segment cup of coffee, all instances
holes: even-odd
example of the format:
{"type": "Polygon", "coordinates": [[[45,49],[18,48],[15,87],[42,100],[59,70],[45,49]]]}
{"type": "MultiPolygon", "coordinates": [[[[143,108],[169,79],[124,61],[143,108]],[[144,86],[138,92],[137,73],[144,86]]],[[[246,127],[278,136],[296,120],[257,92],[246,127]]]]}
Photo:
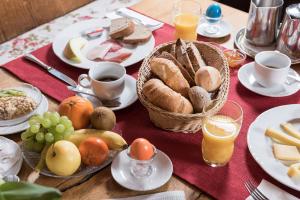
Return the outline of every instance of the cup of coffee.
{"type": "Polygon", "coordinates": [[[79,85],[85,88],[91,88],[95,94],[96,95],[102,100],[112,100],[118,98],[122,93],[124,89],[125,85],[125,78],[126,72],[125,68],[121,65],[117,63],[109,62],[102,62],[95,66],[91,67],[88,73],[89,74],[82,74],[78,77],[78,81],[79,85]]]}
{"type": "Polygon", "coordinates": [[[288,56],[277,51],[265,51],[258,53],[255,57],[255,66],[254,75],[257,82],[261,85],[265,87],[270,87],[277,86],[282,84],[286,81],[289,70],[291,65],[291,61],[289,57],[288,56]]]}

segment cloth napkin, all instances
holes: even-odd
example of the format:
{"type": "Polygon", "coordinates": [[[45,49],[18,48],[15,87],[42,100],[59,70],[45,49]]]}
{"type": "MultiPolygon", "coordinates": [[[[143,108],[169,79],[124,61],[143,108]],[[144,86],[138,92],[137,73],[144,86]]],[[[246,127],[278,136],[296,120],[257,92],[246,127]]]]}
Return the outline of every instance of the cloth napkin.
{"type": "MultiPolygon", "coordinates": [[[[269,182],[264,179],[263,179],[257,188],[268,198],[271,200],[299,200],[299,198],[297,198],[294,196],[288,193],[276,186],[269,182]]],[[[247,200],[252,200],[254,199],[250,196],[245,199],[247,200]]]]}
{"type": "Polygon", "coordinates": [[[185,200],[185,193],[182,191],[167,191],[169,192],[164,192],[158,193],[147,195],[142,195],[134,197],[123,198],[115,199],[109,199],[112,200],[185,200]]]}
{"type": "MultiPolygon", "coordinates": [[[[122,8],[117,10],[121,12],[123,13],[127,13],[125,14],[134,18],[140,19],[143,23],[153,25],[155,25],[155,28],[151,28],[151,31],[156,30],[160,28],[165,24],[159,21],[149,17],[141,14],[137,12],[127,8],[122,8]]],[[[106,17],[113,19],[120,18],[120,15],[116,14],[117,11],[115,12],[113,12],[106,14],[106,17]]]]}

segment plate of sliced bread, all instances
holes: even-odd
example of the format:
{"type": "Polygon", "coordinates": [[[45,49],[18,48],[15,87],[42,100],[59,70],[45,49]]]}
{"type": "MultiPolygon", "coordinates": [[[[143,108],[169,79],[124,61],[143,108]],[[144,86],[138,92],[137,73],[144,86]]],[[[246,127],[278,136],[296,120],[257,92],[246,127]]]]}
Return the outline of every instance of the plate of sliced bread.
{"type": "Polygon", "coordinates": [[[180,40],[174,41],[157,46],[150,55],[145,58],[139,71],[137,83],[137,88],[139,99],[149,112],[150,120],[157,126],[163,129],[177,132],[192,133],[196,132],[201,129],[202,120],[206,116],[216,114],[226,101],[229,89],[230,76],[228,63],[222,51],[210,43],[197,41],[191,42],[180,40]]]}
{"type": "Polygon", "coordinates": [[[121,17],[116,19],[93,19],[73,24],[65,29],[55,38],[52,46],[54,52],[61,60],[70,65],[79,68],[88,69],[92,66],[96,65],[100,62],[107,61],[119,63],[126,67],[130,66],[144,59],[154,48],[155,44],[155,40],[150,30],[142,24],[136,24],[130,19],[121,17]]]}

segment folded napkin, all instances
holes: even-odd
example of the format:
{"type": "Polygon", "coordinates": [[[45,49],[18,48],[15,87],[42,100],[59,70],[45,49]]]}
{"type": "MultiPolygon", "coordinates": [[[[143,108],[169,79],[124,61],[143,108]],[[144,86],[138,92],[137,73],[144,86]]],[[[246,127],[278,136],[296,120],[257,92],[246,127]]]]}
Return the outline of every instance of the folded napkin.
{"type": "MultiPolygon", "coordinates": [[[[263,179],[257,188],[268,198],[271,200],[299,200],[299,199],[292,195],[279,188],[278,187],[263,179]]],[[[252,200],[254,199],[250,196],[245,199],[247,200],[252,200]]]]}
{"type": "Polygon", "coordinates": [[[121,17],[120,15],[116,14],[116,12],[121,11],[119,12],[125,13],[125,14],[134,18],[136,18],[142,21],[143,23],[151,25],[155,25],[155,28],[151,28],[151,32],[152,31],[160,28],[165,24],[152,18],[146,16],[130,9],[126,8],[120,8],[122,9],[118,9],[117,11],[106,14],[106,18],[107,17],[111,19],[115,19],[121,17]]]}
{"type": "Polygon", "coordinates": [[[182,191],[167,191],[169,192],[164,192],[158,193],[147,195],[142,195],[134,197],[123,198],[115,199],[109,199],[112,200],[185,200],[185,193],[182,191]]]}

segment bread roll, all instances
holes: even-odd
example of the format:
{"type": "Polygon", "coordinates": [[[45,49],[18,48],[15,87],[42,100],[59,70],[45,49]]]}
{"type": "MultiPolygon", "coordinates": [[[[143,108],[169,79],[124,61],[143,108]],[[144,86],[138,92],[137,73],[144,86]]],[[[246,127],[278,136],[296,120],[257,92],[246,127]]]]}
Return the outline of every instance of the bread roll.
{"type": "Polygon", "coordinates": [[[221,82],[221,77],[220,73],[216,68],[208,66],[204,66],[206,67],[202,67],[196,72],[195,79],[196,85],[203,87],[206,91],[211,92],[215,91],[216,90],[220,87],[222,80],[221,82]]]}
{"type": "Polygon", "coordinates": [[[170,88],[186,97],[188,96],[188,90],[190,86],[187,80],[185,79],[180,70],[172,61],[164,58],[153,58],[150,62],[151,70],[154,74],[160,78],[164,83],[170,87],[170,88]]]}
{"type": "Polygon", "coordinates": [[[161,108],[167,111],[178,113],[190,114],[193,113],[193,108],[190,102],[184,97],[180,94],[174,91],[163,83],[161,80],[157,79],[151,79],[145,83],[142,90],[143,95],[153,104],[156,106],[161,108]]]}
{"type": "Polygon", "coordinates": [[[199,86],[195,86],[189,89],[189,98],[192,104],[195,111],[195,112],[200,113],[202,112],[204,107],[208,106],[211,102],[211,98],[209,93],[206,90],[199,86]]]}
{"type": "Polygon", "coordinates": [[[163,58],[164,58],[172,61],[180,70],[185,79],[187,80],[190,86],[194,86],[195,84],[194,78],[191,77],[188,72],[176,59],[173,55],[165,51],[163,52],[159,55],[156,57],[163,58]]]}

